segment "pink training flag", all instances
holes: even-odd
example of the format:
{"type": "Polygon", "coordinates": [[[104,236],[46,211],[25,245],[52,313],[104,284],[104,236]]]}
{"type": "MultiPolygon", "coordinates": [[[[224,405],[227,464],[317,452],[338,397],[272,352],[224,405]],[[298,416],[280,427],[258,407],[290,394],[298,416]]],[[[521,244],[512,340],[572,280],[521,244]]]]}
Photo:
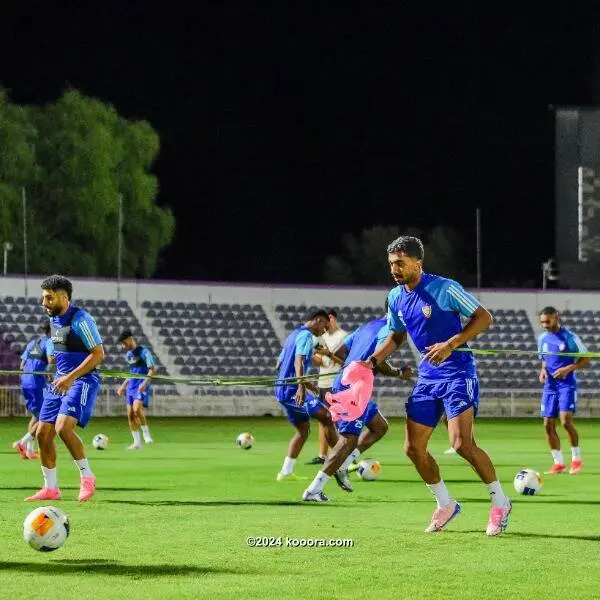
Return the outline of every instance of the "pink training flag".
{"type": "Polygon", "coordinates": [[[372,369],[357,362],[352,362],[344,370],[341,383],[345,385],[350,385],[349,389],[333,394],[328,392],[325,397],[330,406],[330,412],[334,421],[342,420],[347,421],[352,421],[359,418],[365,410],[372,395],[374,382],[374,374],[372,369]]]}

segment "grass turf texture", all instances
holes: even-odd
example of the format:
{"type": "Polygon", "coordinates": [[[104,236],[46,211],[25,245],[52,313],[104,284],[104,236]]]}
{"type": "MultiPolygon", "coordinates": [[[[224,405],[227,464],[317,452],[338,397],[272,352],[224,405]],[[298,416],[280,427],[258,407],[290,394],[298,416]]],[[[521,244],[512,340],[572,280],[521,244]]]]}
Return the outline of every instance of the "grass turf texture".
{"type": "Polygon", "coordinates": [[[355,493],[346,495],[332,480],[325,489],[333,502],[329,505],[302,504],[299,497],[317,468],[303,464],[315,455],[315,434],[308,442],[295,471],[308,481],[279,483],[275,481],[292,429],[280,419],[155,419],[150,423],[156,444],[134,453],[123,450],[130,440],[124,419],[95,419],[83,433],[98,482],[98,492],[90,504],[77,504],[78,472],[59,443],[59,479],[64,499],[55,503],[71,517],[71,535],[64,547],[51,554],[36,553],[22,541],[22,522],[30,510],[40,505],[22,502],[41,482],[39,463],[20,459],[9,444],[23,432],[26,420],[4,420],[0,425],[0,597],[9,598],[26,597],[40,589],[44,595],[62,599],[87,597],[108,599],[259,598],[341,598],[349,595],[378,599],[597,598],[600,579],[599,454],[598,423],[579,420],[585,470],[579,475],[547,476],[540,497],[516,496],[511,479],[522,466],[542,471],[551,465],[540,420],[480,420],[476,426],[481,445],[490,451],[505,488],[513,498],[513,514],[507,533],[495,539],[484,536],[489,507],[488,492],[459,457],[442,455],[447,443],[443,427],[435,432],[431,447],[453,496],[463,503],[463,512],[443,533],[423,534],[435,503],[402,452],[403,422],[393,419],[388,437],[366,455],[381,460],[383,473],[377,482],[361,482],[354,474],[355,493]],[[353,548],[250,548],[247,536],[354,539],[353,548]],[[257,440],[249,451],[233,447],[237,434],[250,430],[257,440]],[[92,435],[102,432],[112,439],[104,453],[91,449],[92,435]]]}

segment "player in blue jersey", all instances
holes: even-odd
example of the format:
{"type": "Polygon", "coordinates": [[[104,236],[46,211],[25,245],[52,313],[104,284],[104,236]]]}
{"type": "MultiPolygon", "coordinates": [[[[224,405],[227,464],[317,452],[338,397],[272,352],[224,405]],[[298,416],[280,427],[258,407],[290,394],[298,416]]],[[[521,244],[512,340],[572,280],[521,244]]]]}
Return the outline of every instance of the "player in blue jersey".
{"type": "MultiPolygon", "coordinates": [[[[384,436],[388,430],[388,423],[381,413],[375,400],[371,399],[360,418],[351,421],[339,420],[337,424],[340,439],[327,458],[323,467],[303,494],[303,501],[328,502],[328,498],[323,493],[324,487],[333,474],[340,488],[348,492],[353,492],[347,469],[349,465],[384,436]]],[[[389,332],[385,316],[366,323],[344,339],[341,347],[334,354],[344,360],[342,369],[335,378],[332,388],[333,394],[349,388],[342,383],[343,370],[353,361],[364,361],[387,339],[389,332]]],[[[377,371],[383,374],[403,379],[409,379],[412,375],[412,370],[408,365],[398,370],[384,361],[377,366],[377,371]]],[[[402,341],[407,337],[404,332],[401,336],[402,341]]]]}
{"type": "MultiPolygon", "coordinates": [[[[126,391],[127,413],[130,430],[134,441],[127,449],[132,450],[140,449],[142,445],[142,434],[145,443],[150,445],[153,441],[147,422],[144,409],[148,407],[151,390],[149,379],[130,378],[125,380],[118,388],[117,393],[121,397],[126,391]]],[[[126,359],[129,365],[130,373],[152,376],[156,374],[156,365],[150,350],[144,346],[138,345],[131,331],[125,330],[119,337],[118,342],[126,353],[126,359]]]]}
{"type": "Polygon", "coordinates": [[[83,443],[75,431],[75,426],[85,427],[91,417],[100,382],[96,369],[104,358],[104,349],[95,321],[86,311],[71,304],[72,283],[63,276],[53,275],[42,282],[42,305],[50,317],[51,336],[49,354],[53,355],[56,368],[55,376],[47,391],[41,408],[36,432],[44,481],[44,487],[26,500],[31,501],[60,499],[61,495],[57,479],[55,435],[59,435],[73,458],[80,473],[81,483],[79,495],[80,503],[89,500],[95,492],[96,479],[89,466],[83,443]]]}
{"type": "Polygon", "coordinates": [[[35,440],[35,434],[38,418],[47,384],[45,376],[31,374],[35,372],[47,371],[49,364],[47,349],[49,340],[50,328],[49,321],[45,321],[41,327],[42,334],[30,340],[21,356],[20,370],[25,372],[21,377],[21,389],[25,402],[27,410],[31,416],[26,433],[20,440],[14,442],[12,446],[25,460],[39,458],[34,448],[35,440]]]}
{"type": "MultiPolygon", "coordinates": [[[[572,458],[570,473],[575,474],[580,472],[582,465],[578,433],[573,423],[573,417],[576,411],[577,395],[577,383],[575,371],[590,366],[590,357],[561,356],[552,354],[540,354],[542,365],[538,380],[544,385],[541,406],[541,415],[544,419],[544,425],[554,464],[546,474],[556,474],[565,472],[566,468],[560,446],[560,441],[556,429],[556,420],[560,417],[560,422],[567,432],[571,444],[572,458]]],[[[540,325],[546,330],[538,337],[538,349],[540,353],[547,352],[586,353],[587,349],[579,337],[567,328],[561,326],[559,313],[553,306],[543,308],[539,316],[540,325]]]]}
{"type": "MultiPolygon", "coordinates": [[[[320,399],[317,387],[305,382],[275,385],[274,393],[277,400],[286,412],[288,420],[297,431],[290,441],[287,454],[276,481],[297,480],[298,478],[294,473],[294,466],[310,432],[310,418],[313,417],[323,425],[329,446],[333,448],[336,444],[338,439],[337,431],[327,407],[320,399]]],[[[276,365],[278,380],[303,377],[311,364],[314,344],[313,336],[319,337],[326,331],[328,324],[328,313],[324,310],[317,310],[309,315],[306,323],[292,331],[286,339],[276,365]]]]}
{"type": "Polygon", "coordinates": [[[459,514],[461,507],[451,496],[440,475],[438,465],[428,450],[428,442],[442,414],[446,411],[450,443],[461,456],[470,463],[489,489],[492,505],[486,535],[498,535],[506,528],[512,506],[497,478],[494,466],[486,452],[477,446],[473,436],[473,422],[479,402],[479,388],[473,355],[469,352],[467,343],[489,327],[493,320],[489,312],[455,281],[423,272],[424,249],[420,239],[402,235],[388,246],[388,258],[392,275],[398,285],[389,294],[388,324],[390,331],[388,338],[369,358],[368,362],[375,367],[398,348],[402,336],[407,331],[421,355],[417,382],[406,404],[407,419],[406,424],[405,451],[420,475],[436,498],[437,506],[426,532],[438,532],[454,517],[459,514]],[[470,319],[463,330],[460,315],[470,319]]]}

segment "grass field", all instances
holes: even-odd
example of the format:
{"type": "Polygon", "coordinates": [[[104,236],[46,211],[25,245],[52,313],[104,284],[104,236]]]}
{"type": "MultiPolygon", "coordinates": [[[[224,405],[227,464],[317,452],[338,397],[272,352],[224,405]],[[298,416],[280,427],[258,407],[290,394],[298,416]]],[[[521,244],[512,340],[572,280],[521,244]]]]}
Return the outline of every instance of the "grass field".
{"type": "MultiPolygon", "coordinates": [[[[481,444],[489,450],[515,506],[507,533],[495,539],[484,536],[489,506],[487,491],[458,456],[444,456],[444,430],[437,431],[431,444],[452,494],[463,503],[463,514],[441,534],[423,534],[435,503],[402,453],[403,421],[393,419],[388,436],[367,455],[380,459],[384,470],[378,482],[356,482],[354,494],[344,494],[332,480],[325,489],[332,500],[330,505],[305,504],[299,500],[307,482],[277,483],[275,479],[292,429],[281,419],[155,419],[151,424],[156,444],[133,454],[123,450],[129,440],[125,419],[96,419],[83,433],[88,444],[95,433],[106,433],[112,440],[107,452],[89,451],[99,490],[90,504],[77,504],[78,473],[61,447],[58,473],[64,499],[55,503],[71,517],[71,535],[64,547],[51,554],[37,553],[22,542],[22,519],[35,507],[22,501],[42,483],[38,462],[21,460],[9,446],[25,426],[25,420],[3,420],[0,425],[0,598],[32,597],[126,599],[242,598],[331,599],[354,597],[381,599],[600,598],[600,444],[597,421],[579,421],[585,469],[579,476],[547,477],[540,497],[516,497],[511,480],[519,468],[527,466],[542,471],[551,465],[539,421],[479,421],[477,431],[481,444]],[[352,548],[285,548],[285,537],[294,538],[353,539],[352,548]],[[248,536],[283,537],[282,547],[261,548],[247,546],[248,536]],[[246,452],[233,446],[237,433],[248,430],[256,436],[255,447],[246,452]]],[[[308,441],[296,472],[311,479],[317,470],[303,463],[315,454],[315,440],[308,441]]]]}

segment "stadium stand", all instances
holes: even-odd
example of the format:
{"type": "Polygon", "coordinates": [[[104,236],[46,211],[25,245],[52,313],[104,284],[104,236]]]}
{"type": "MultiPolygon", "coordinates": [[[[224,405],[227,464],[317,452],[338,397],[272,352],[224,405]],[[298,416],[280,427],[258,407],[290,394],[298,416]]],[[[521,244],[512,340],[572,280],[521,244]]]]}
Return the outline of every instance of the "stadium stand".
{"type": "MultiPolygon", "coordinates": [[[[123,328],[131,328],[139,342],[150,346],[159,362],[159,373],[173,376],[212,377],[250,377],[271,375],[283,340],[290,330],[302,323],[311,307],[334,306],[339,310],[341,326],[350,331],[381,314],[380,302],[385,289],[306,288],[183,283],[123,282],[119,295],[114,281],[75,280],[76,303],[85,307],[96,319],[105,342],[107,357],[104,368],[123,369],[127,366],[115,340],[123,328]]],[[[534,416],[538,415],[540,388],[537,378],[540,363],[536,355],[538,334],[537,312],[549,303],[559,308],[564,325],[578,333],[590,350],[595,351],[600,341],[600,311],[592,309],[600,304],[600,294],[559,292],[500,292],[484,290],[476,294],[494,313],[494,325],[476,341],[473,347],[524,350],[530,353],[477,357],[482,394],[480,414],[492,416],[534,416]]],[[[243,387],[193,386],[177,384],[156,384],[149,414],[162,415],[250,416],[282,414],[268,386],[243,387]]],[[[39,305],[39,299],[23,293],[23,279],[0,277],[0,364],[4,370],[18,368],[20,354],[27,340],[35,333],[44,314],[39,305]]],[[[580,373],[579,416],[600,415],[600,407],[595,398],[600,385],[600,360],[592,360],[592,367],[580,373]]],[[[404,415],[404,402],[411,384],[380,377],[376,386],[377,397],[386,415],[404,415]]],[[[4,377],[0,382],[0,415],[24,414],[18,399],[18,380],[4,377]]],[[[124,402],[114,394],[116,385],[104,385],[96,409],[96,415],[124,415],[124,402]]],[[[418,359],[411,345],[405,345],[392,359],[393,364],[416,363],[418,359]]],[[[40,284],[32,277],[30,285],[40,284]]]]}

